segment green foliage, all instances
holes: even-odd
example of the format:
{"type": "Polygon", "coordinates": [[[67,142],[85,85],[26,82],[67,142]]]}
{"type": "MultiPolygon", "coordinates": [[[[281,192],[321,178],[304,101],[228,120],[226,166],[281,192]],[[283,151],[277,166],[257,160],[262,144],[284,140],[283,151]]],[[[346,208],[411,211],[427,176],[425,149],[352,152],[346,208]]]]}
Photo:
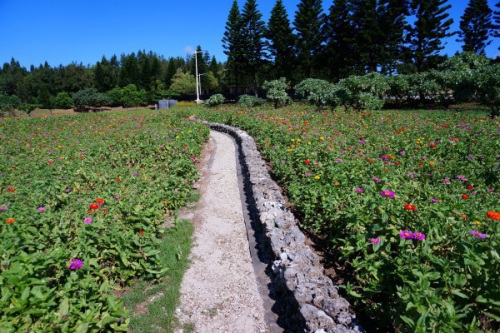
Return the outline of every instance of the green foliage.
{"type": "Polygon", "coordinates": [[[73,102],[76,112],[87,112],[91,110],[95,111],[102,107],[102,106],[109,105],[111,102],[110,98],[106,95],[98,92],[95,88],[87,88],[89,89],[84,89],[77,92],[73,94],[73,102]]]}
{"type": "Polygon", "coordinates": [[[13,95],[12,96],[4,95],[0,94],[0,111],[6,112],[10,112],[16,108],[21,104],[21,101],[17,96],[13,95]]]}
{"type": "Polygon", "coordinates": [[[53,109],[54,105],[54,99],[46,85],[43,85],[39,90],[38,97],[38,101],[41,108],[48,109],[53,109]]]}
{"type": "Polygon", "coordinates": [[[61,92],[59,93],[58,93],[54,101],[54,107],[60,109],[69,109],[73,107],[73,100],[69,94],[70,93],[65,92],[61,92]]]}
{"type": "Polygon", "coordinates": [[[373,318],[371,330],[385,332],[495,332],[499,330],[500,307],[500,262],[498,253],[500,229],[500,199],[497,188],[500,180],[498,170],[498,122],[479,112],[416,111],[402,112],[383,111],[328,114],[307,112],[305,107],[292,106],[278,111],[260,109],[258,114],[232,109],[215,113],[200,111],[200,118],[210,121],[229,123],[250,133],[261,149],[261,153],[273,167],[273,174],[286,192],[290,203],[301,216],[301,226],[317,235],[326,245],[325,251],[333,257],[331,263],[346,268],[342,287],[350,301],[368,317],[373,318]],[[420,238],[404,239],[405,231],[419,232],[420,238]],[[394,198],[387,196],[385,190],[392,191],[394,198]]]}
{"type": "Polygon", "coordinates": [[[196,81],[194,75],[180,71],[178,71],[172,79],[172,83],[169,89],[176,92],[182,96],[187,96],[191,94],[196,93],[196,81]]]}
{"type": "Polygon", "coordinates": [[[461,46],[464,52],[472,52],[478,54],[485,54],[485,47],[489,45],[492,42],[488,40],[494,27],[492,23],[492,16],[493,12],[489,6],[487,0],[470,0],[460,20],[460,30],[458,34],[460,38],[456,41],[465,43],[461,46]]]}
{"type": "Polygon", "coordinates": [[[490,108],[492,116],[500,116],[500,65],[499,63],[479,69],[473,72],[471,79],[473,80],[471,82],[475,89],[475,96],[482,104],[487,106],[490,108]]]}
{"type": "Polygon", "coordinates": [[[225,100],[224,96],[221,94],[214,94],[216,95],[212,95],[205,103],[206,106],[209,107],[216,107],[223,104],[225,100]]]}
{"type": "Polygon", "coordinates": [[[309,78],[304,80],[295,86],[295,92],[299,97],[307,99],[310,104],[316,106],[319,110],[323,107],[327,105],[331,105],[333,106],[337,105],[337,100],[335,94],[335,87],[327,81],[318,79],[309,78]]]}
{"type": "Polygon", "coordinates": [[[378,110],[382,108],[385,103],[381,96],[390,88],[388,83],[383,76],[377,73],[372,73],[362,76],[353,76],[340,80],[336,87],[336,94],[340,105],[343,105],[346,109],[351,108],[358,110],[364,109],[371,110],[378,110]]]}
{"type": "Polygon", "coordinates": [[[238,104],[245,108],[250,109],[257,106],[261,106],[266,104],[266,100],[254,96],[243,94],[245,95],[241,95],[238,101],[238,104]]]}
{"type": "Polygon", "coordinates": [[[25,104],[21,104],[16,108],[19,110],[23,111],[30,116],[33,111],[39,106],[35,104],[23,103],[25,104]]]}
{"type": "Polygon", "coordinates": [[[291,99],[288,95],[286,91],[288,87],[286,80],[287,79],[283,77],[277,80],[267,81],[264,82],[263,87],[267,92],[267,99],[273,103],[275,108],[279,108],[292,103],[291,99]]]}
{"type": "Polygon", "coordinates": [[[0,276],[0,332],[125,332],[130,321],[121,301],[114,294],[121,286],[128,286],[140,277],[150,282],[156,279],[170,281],[168,274],[171,263],[178,261],[178,248],[185,249],[185,244],[180,244],[170,237],[169,259],[160,254],[167,248],[160,240],[166,232],[162,226],[166,218],[173,218],[180,207],[184,206],[192,191],[192,183],[198,179],[198,171],[195,164],[209,133],[208,127],[181,117],[169,116],[148,112],[97,114],[47,118],[5,119],[0,127],[5,139],[5,149],[0,150],[0,168],[9,171],[0,178],[0,259],[1,263],[0,276]],[[70,267],[75,258],[82,260],[82,268],[70,267]],[[58,153],[52,157],[37,146],[43,146],[58,153]],[[43,133],[34,132],[32,128],[43,128],[43,133]]]}

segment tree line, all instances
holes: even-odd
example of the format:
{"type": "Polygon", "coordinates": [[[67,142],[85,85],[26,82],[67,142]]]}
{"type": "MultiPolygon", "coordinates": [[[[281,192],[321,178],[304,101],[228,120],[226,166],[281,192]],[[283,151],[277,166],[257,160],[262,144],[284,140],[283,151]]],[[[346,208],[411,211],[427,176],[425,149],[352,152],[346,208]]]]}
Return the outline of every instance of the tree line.
{"type": "Polygon", "coordinates": [[[448,58],[440,53],[444,48],[443,39],[455,35],[463,50],[484,56],[486,46],[500,35],[500,2],[496,3],[497,12],[488,7],[487,0],[470,0],[460,20],[460,32],[449,31],[453,21],[448,12],[451,7],[447,0],[334,0],[328,10],[324,12],[322,0],[301,0],[291,22],[282,0],[276,1],[267,24],[263,21],[255,0],[246,0],[241,11],[237,0],[234,0],[229,13],[222,42],[227,59],[226,67],[229,84],[237,94],[253,89],[255,92],[262,81],[283,77],[295,84],[307,78],[317,78],[334,82],[352,75],[362,75],[372,72],[388,75],[419,73],[437,68],[448,58]]]}
{"type": "MultiPolygon", "coordinates": [[[[32,64],[29,69],[20,65],[19,61],[12,58],[10,62],[4,63],[0,70],[0,110],[9,111],[15,108],[30,112],[36,107],[51,109],[56,108],[71,108],[80,101],[89,99],[101,101],[100,105],[121,105],[125,107],[154,104],[159,100],[165,98],[185,98],[195,92],[195,62],[194,55],[189,54],[185,57],[171,57],[167,59],[153,52],[139,51],[137,53],[123,54],[119,57],[114,55],[108,59],[105,55],[94,64],[86,66],[81,63],[74,63],[64,66],[52,67],[46,62],[36,67],[32,64]]],[[[224,86],[221,82],[224,65],[206,51],[198,55],[198,71],[203,74],[200,78],[203,93],[208,94],[216,92],[224,86]]],[[[201,52],[201,45],[196,49],[201,52]]]]}

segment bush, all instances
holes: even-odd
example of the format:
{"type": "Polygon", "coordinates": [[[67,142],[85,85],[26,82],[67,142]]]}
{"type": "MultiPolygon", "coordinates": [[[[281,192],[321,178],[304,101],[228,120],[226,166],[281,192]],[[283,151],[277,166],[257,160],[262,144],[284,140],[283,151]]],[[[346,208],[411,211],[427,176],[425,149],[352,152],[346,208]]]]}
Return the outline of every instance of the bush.
{"type": "Polygon", "coordinates": [[[267,92],[267,99],[273,102],[275,109],[292,103],[291,99],[286,92],[287,86],[286,78],[283,77],[277,80],[265,81],[263,87],[267,92]]]}
{"type": "Polygon", "coordinates": [[[363,76],[353,76],[340,80],[336,87],[336,94],[338,98],[338,102],[346,108],[346,110],[350,107],[359,110],[363,109],[374,110],[378,110],[382,108],[384,104],[382,97],[390,88],[389,84],[383,76],[377,73],[371,73],[363,76]]]}
{"type": "Polygon", "coordinates": [[[211,107],[218,106],[223,104],[225,100],[224,96],[221,94],[214,94],[216,95],[212,95],[205,103],[205,104],[207,107],[211,107]]]}
{"type": "Polygon", "coordinates": [[[55,108],[62,109],[69,109],[73,107],[73,100],[70,95],[66,92],[61,92],[56,95],[56,97],[54,103],[55,108]]]}
{"type": "Polygon", "coordinates": [[[24,112],[30,116],[32,112],[36,109],[38,105],[34,104],[30,104],[26,103],[18,106],[18,110],[24,111],[24,112]]]}
{"type": "Polygon", "coordinates": [[[244,94],[246,95],[241,95],[239,99],[238,104],[246,108],[251,108],[257,106],[265,105],[266,104],[266,100],[253,96],[248,95],[244,94]]]}
{"type": "Polygon", "coordinates": [[[73,94],[73,101],[75,108],[75,112],[87,112],[91,110],[95,112],[101,107],[107,105],[111,104],[111,100],[106,94],[100,93],[94,88],[86,88],[88,89],[83,89],[73,94]]]}
{"type": "Polygon", "coordinates": [[[310,104],[316,106],[319,110],[323,107],[327,105],[336,106],[338,101],[337,100],[335,92],[335,88],[332,84],[325,80],[315,79],[310,78],[304,80],[295,86],[295,91],[298,96],[307,99],[310,104]]]}

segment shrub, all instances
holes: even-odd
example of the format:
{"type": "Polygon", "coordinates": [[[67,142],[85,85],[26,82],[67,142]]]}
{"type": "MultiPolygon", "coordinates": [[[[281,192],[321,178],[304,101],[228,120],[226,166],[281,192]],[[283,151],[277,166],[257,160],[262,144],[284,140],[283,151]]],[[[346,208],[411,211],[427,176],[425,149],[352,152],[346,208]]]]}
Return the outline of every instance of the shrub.
{"type": "Polygon", "coordinates": [[[282,77],[281,79],[269,81],[265,81],[263,87],[267,92],[267,99],[273,103],[275,109],[286,105],[291,104],[292,100],[288,95],[286,91],[288,84],[287,86],[286,78],[282,77]]]}
{"type": "Polygon", "coordinates": [[[18,106],[18,110],[24,111],[26,113],[30,116],[33,111],[37,108],[37,105],[35,104],[31,104],[25,103],[18,106]]]}
{"type": "Polygon", "coordinates": [[[205,103],[205,104],[207,107],[211,107],[218,106],[223,104],[225,100],[224,96],[221,94],[214,94],[216,95],[212,95],[205,103]]]}
{"type": "Polygon", "coordinates": [[[316,106],[319,110],[323,107],[327,105],[336,106],[338,101],[337,101],[335,92],[335,88],[332,84],[325,80],[315,79],[310,78],[304,80],[295,86],[295,91],[298,96],[307,99],[309,103],[316,106]]]}
{"type": "Polygon", "coordinates": [[[253,96],[248,95],[244,94],[246,95],[241,95],[239,99],[238,104],[246,108],[251,108],[257,106],[265,105],[266,104],[266,100],[253,96]]]}
{"type": "Polygon", "coordinates": [[[69,109],[73,107],[73,100],[70,95],[66,92],[61,92],[56,95],[56,97],[54,103],[55,108],[62,109],[69,109]]]}
{"type": "Polygon", "coordinates": [[[108,105],[111,103],[111,99],[107,95],[100,93],[94,88],[86,88],[88,89],[83,89],[73,94],[73,100],[76,112],[87,112],[91,110],[94,111],[98,110],[101,106],[108,105]]]}
{"type": "Polygon", "coordinates": [[[343,105],[347,109],[351,107],[357,110],[360,110],[364,108],[370,110],[377,110],[382,108],[384,104],[382,97],[390,88],[389,84],[383,76],[377,73],[372,73],[362,76],[353,76],[340,80],[336,87],[336,94],[338,98],[339,104],[343,105]]]}

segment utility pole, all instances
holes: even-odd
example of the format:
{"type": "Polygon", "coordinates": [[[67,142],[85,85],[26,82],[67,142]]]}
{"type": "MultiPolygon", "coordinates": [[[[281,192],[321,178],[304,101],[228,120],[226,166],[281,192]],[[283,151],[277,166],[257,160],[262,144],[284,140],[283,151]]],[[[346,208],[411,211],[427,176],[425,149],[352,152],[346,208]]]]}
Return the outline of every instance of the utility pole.
{"type": "Polygon", "coordinates": [[[199,97],[200,93],[199,86],[199,79],[198,70],[197,55],[198,53],[202,53],[201,49],[200,51],[196,51],[192,53],[195,55],[195,62],[196,80],[196,90],[197,96],[196,103],[199,104],[201,102],[199,97]]]}

